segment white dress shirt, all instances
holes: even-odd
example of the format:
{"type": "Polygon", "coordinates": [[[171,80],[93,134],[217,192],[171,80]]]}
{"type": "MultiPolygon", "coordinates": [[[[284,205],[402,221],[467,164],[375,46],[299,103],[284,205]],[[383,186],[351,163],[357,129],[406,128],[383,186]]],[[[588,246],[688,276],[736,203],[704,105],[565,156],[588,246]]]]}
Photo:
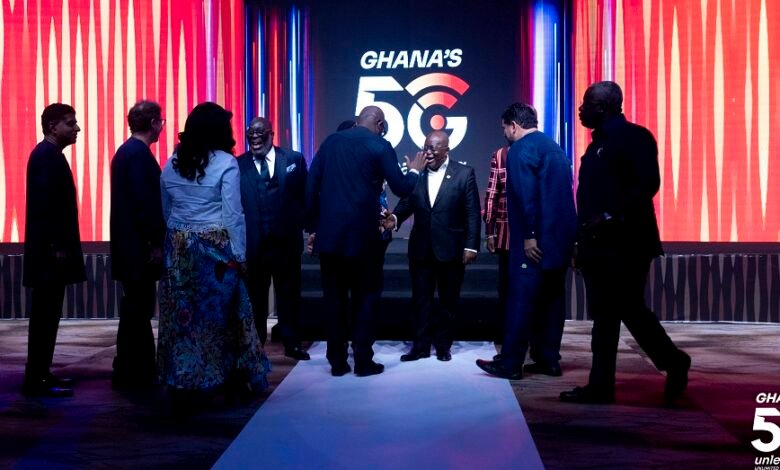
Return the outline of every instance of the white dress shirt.
{"type": "MultiPolygon", "coordinates": [[[[268,164],[269,178],[273,178],[274,174],[275,162],[275,150],[273,146],[272,146],[265,158],[268,164]]],[[[261,173],[261,160],[255,158],[254,161],[258,173],[261,173]]]]}
{"type": "Polygon", "coordinates": [[[442,183],[444,179],[449,161],[448,155],[436,172],[428,168],[428,190],[430,205],[433,206],[442,183]]]}

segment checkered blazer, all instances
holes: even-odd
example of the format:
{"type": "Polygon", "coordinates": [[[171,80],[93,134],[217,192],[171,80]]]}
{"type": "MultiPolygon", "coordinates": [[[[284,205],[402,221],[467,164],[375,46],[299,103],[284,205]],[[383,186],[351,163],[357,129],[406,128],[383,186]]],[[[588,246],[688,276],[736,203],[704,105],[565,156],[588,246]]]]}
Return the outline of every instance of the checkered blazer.
{"type": "Polygon", "coordinates": [[[491,166],[484,204],[483,218],[485,222],[486,232],[486,237],[496,236],[496,249],[509,250],[509,230],[507,212],[506,175],[506,159],[508,151],[508,147],[503,147],[498,149],[492,154],[491,161],[491,166]]]}

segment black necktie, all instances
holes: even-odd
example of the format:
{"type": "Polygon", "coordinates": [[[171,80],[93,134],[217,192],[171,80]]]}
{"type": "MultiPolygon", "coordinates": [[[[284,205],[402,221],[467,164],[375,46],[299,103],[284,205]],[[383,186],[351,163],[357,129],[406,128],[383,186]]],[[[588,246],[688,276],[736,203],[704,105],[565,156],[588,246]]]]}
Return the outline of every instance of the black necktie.
{"type": "Polygon", "coordinates": [[[260,159],[261,165],[261,169],[260,176],[263,181],[267,184],[270,180],[270,175],[267,160],[264,156],[260,159]]]}

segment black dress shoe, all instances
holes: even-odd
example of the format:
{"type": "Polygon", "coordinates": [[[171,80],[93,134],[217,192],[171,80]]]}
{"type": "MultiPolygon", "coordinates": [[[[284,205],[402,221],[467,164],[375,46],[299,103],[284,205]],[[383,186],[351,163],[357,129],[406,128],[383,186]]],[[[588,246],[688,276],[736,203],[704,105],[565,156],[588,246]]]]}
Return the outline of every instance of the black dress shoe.
{"type": "Polygon", "coordinates": [[[599,390],[589,385],[582,387],[576,387],[570,391],[565,391],[560,393],[560,401],[569,403],[588,404],[608,404],[614,402],[614,391],[609,391],[599,390]]]}
{"type": "Polygon", "coordinates": [[[480,359],[477,359],[476,364],[482,370],[491,375],[511,380],[518,380],[522,379],[522,371],[520,370],[513,371],[506,368],[500,362],[494,361],[488,361],[480,359]]]}
{"type": "Polygon", "coordinates": [[[42,397],[59,398],[72,397],[74,393],[72,388],[54,386],[48,379],[40,379],[38,380],[24,380],[22,387],[22,394],[31,397],[42,397]]]}
{"type": "Polygon", "coordinates": [[[346,362],[342,363],[344,364],[339,364],[331,365],[331,372],[332,376],[338,377],[343,376],[351,371],[350,365],[346,362]]]}
{"type": "Polygon", "coordinates": [[[413,348],[410,352],[401,356],[400,359],[403,362],[408,362],[430,357],[430,347],[428,350],[422,349],[415,349],[413,348]]]}
{"type": "Polygon", "coordinates": [[[682,356],[679,363],[672,367],[668,367],[664,393],[665,400],[669,402],[673,401],[683,395],[688,383],[688,374],[691,364],[691,358],[686,353],[682,352],[682,356]]]}
{"type": "Polygon", "coordinates": [[[384,371],[384,365],[372,361],[365,365],[355,366],[355,376],[362,377],[380,374],[384,371]]]}
{"type": "Polygon", "coordinates": [[[448,349],[447,351],[437,351],[436,356],[439,361],[450,361],[452,358],[451,353],[448,349]]]}
{"type": "Polygon", "coordinates": [[[296,360],[310,360],[310,355],[299,346],[295,346],[297,347],[285,348],[285,356],[292,358],[296,360]]]}
{"type": "Polygon", "coordinates": [[[533,374],[537,374],[546,375],[554,377],[558,377],[562,376],[562,372],[560,366],[557,365],[551,366],[536,362],[536,363],[527,364],[523,367],[523,371],[527,373],[533,374]]]}
{"type": "Polygon", "coordinates": [[[73,382],[72,378],[61,377],[57,377],[50,373],[49,373],[45,379],[53,386],[63,388],[72,388],[73,382]]]}

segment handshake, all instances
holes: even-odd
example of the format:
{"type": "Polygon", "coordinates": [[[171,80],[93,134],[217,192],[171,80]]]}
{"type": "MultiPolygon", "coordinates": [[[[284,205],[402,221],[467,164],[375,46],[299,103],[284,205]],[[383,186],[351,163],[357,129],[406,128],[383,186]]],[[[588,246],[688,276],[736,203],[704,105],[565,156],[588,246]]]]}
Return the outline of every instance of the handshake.
{"type": "Polygon", "coordinates": [[[395,229],[397,225],[397,219],[395,215],[394,215],[386,209],[383,208],[380,213],[379,224],[378,228],[380,232],[389,231],[395,229]]]}

